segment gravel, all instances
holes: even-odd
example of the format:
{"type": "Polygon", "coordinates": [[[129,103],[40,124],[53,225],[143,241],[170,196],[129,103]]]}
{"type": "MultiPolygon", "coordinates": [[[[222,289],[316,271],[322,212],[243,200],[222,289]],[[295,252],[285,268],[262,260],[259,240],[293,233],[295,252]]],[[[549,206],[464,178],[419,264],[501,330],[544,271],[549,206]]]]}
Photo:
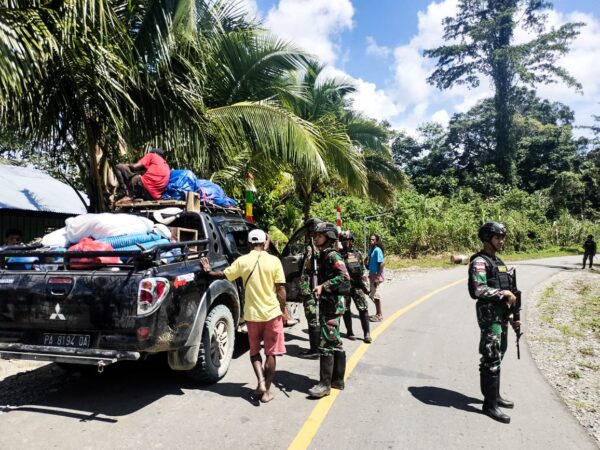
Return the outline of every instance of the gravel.
{"type": "Polygon", "coordinates": [[[600,331],[597,327],[599,315],[597,309],[593,315],[588,309],[587,314],[582,314],[583,305],[590,305],[593,298],[600,299],[600,270],[586,271],[562,272],[536,288],[527,302],[526,333],[528,345],[535,361],[550,385],[556,389],[574,415],[595,439],[600,447],[600,331]],[[596,319],[596,328],[583,325],[596,319]]]}

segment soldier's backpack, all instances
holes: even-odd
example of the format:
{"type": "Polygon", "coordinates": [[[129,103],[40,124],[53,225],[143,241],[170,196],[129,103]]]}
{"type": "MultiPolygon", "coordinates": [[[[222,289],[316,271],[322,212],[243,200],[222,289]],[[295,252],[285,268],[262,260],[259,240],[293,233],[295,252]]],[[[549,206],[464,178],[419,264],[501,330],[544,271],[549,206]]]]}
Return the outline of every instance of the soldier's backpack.
{"type": "Polygon", "coordinates": [[[364,268],[362,260],[362,256],[359,251],[351,251],[353,252],[348,252],[343,255],[347,269],[351,279],[354,281],[358,281],[362,279],[364,271],[364,268]]]}

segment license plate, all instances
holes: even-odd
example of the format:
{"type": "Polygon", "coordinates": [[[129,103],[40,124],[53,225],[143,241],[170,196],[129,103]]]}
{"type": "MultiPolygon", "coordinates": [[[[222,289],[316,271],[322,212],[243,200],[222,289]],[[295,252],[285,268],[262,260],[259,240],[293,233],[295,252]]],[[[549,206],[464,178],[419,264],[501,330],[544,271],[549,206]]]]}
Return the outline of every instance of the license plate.
{"type": "Polygon", "coordinates": [[[47,333],[43,335],[43,345],[48,346],[64,347],[73,348],[90,348],[90,335],[66,334],[49,334],[47,333]]]}

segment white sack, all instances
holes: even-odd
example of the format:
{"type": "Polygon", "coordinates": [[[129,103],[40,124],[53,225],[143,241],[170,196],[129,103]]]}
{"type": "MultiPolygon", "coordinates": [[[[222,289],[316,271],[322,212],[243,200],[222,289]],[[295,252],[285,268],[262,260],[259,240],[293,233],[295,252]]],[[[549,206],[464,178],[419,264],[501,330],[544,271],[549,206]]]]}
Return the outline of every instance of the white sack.
{"type": "Polygon", "coordinates": [[[66,219],[66,236],[69,241],[73,243],[78,243],[83,237],[90,237],[97,239],[122,235],[127,234],[147,233],[152,231],[154,223],[151,220],[138,216],[127,214],[121,214],[103,213],[101,214],[87,214],[66,219]]]}
{"type": "Polygon", "coordinates": [[[64,227],[47,234],[43,237],[41,242],[44,247],[60,247],[64,248],[69,247],[70,243],[66,236],[66,228],[64,227]]]}

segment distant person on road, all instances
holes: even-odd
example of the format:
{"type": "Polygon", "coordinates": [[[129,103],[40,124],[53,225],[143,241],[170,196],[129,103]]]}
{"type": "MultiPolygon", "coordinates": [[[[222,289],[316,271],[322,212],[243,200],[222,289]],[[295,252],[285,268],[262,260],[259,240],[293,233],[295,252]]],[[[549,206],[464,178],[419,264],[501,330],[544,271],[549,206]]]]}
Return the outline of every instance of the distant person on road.
{"type": "Polygon", "coordinates": [[[9,246],[21,244],[23,236],[21,231],[20,230],[15,228],[11,228],[6,231],[5,236],[5,245],[9,245],[9,246]]]}
{"type": "MultiPolygon", "coordinates": [[[[480,360],[480,386],[484,399],[482,412],[501,423],[510,423],[510,418],[497,407],[514,408],[514,403],[501,397],[500,391],[500,365],[507,348],[508,315],[509,307],[516,302],[516,295],[510,290],[514,285],[514,281],[507,267],[495,254],[504,249],[506,236],[506,227],[498,222],[491,222],[483,225],[479,230],[478,235],[484,246],[483,250],[471,256],[470,260],[468,285],[470,296],[477,300],[476,305],[477,318],[481,333],[479,346],[480,360]]],[[[510,321],[516,332],[520,326],[520,321],[510,321]]]]}
{"type": "Polygon", "coordinates": [[[346,310],[343,316],[347,337],[353,341],[355,338],[352,327],[352,321],[351,304],[353,300],[358,310],[365,343],[371,343],[370,328],[368,313],[368,299],[366,296],[369,292],[366,282],[365,269],[361,252],[353,248],[354,242],[354,234],[350,231],[346,231],[341,233],[340,237],[342,244],[341,254],[345,262],[351,281],[351,290],[349,294],[345,296],[345,306],[346,310]]]}
{"type": "Polygon", "coordinates": [[[338,238],[338,230],[332,223],[322,222],[316,226],[316,232],[315,243],[319,250],[318,263],[318,285],[313,288],[319,302],[320,346],[320,382],[308,391],[310,397],[319,398],[329,395],[331,388],[344,389],[344,378],[346,366],[346,356],[339,331],[340,317],[345,313],[343,295],[350,292],[350,278],[343,259],[337,250],[338,238]]]}
{"type": "Polygon", "coordinates": [[[384,260],[383,247],[379,235],[374,234],[369,237],[370,248],[368,254],[368,263],[370,290],[369,295],[375,304],[377,314],[370,316],[370,321],[375,322],[379,322],[383,320],[383,317],[379,287],[384,280],[383,270],[384,268],[384,260]]]}
{"type": "Polygon", "coordinates": [[[319,343],[320,337],[318,319],[316,315],[316,305],[310,283],[313,270],[313,252],[311,239],[314,239],[316,226],[324,221],[318,218],[311,218],[304,223],[307,228],[305,247],[302,263],[302,270],[299,288],[299,296],[302,301],[308,328],[309,344],[309,348],[300,353],[300,357],[304,358],[313,359],[319,358],[319,343]]]}
{"type": "Polygon", "coordinates": [[[597,251],[597,247],[592,235],[588,235],[586,240],[583,245],[584,248],[583,265],[582,269],[585,269],[586,262],[589,257],[589,268],[591,269],[593,265],[593,259],[597,251]]]}
{"type": "Polygon", "coordinates": [[[157,148],[150,148],[145,154],[136,164],[118,164],[115,168],[115,175],[125,195],[119,202],[122,203],[128,202],[136,198],[140,198],[144,200],[156,200],[160,199],[169,181],[170,175],[170,168],[164,158],[164,150],[157,148]]]}
{"type": "Polygon", "coordinates": [[[251,251],[247,254],[240,257],[222,272],[213,272],[207,258],[201,258],[202,268],[213,278],[226,278],[230,281],[242,278],[244,286],[244,315],[247,325],[250,348],[250,358],[258,383],[257,387],[254,393],[264,403],[271,401],[274,397],[270,389],[276,369],[276,356],[280,356],[286,353],[284,331],[284,323],[287,319],[285,280],[283,268],[279,259],[265,251],[267,239],[266,233],[258,228],[249,232],[248,241],[251,246],[251,251]],[[266,358],[264,369],[260,352],[262,341],[266,358]]]}

